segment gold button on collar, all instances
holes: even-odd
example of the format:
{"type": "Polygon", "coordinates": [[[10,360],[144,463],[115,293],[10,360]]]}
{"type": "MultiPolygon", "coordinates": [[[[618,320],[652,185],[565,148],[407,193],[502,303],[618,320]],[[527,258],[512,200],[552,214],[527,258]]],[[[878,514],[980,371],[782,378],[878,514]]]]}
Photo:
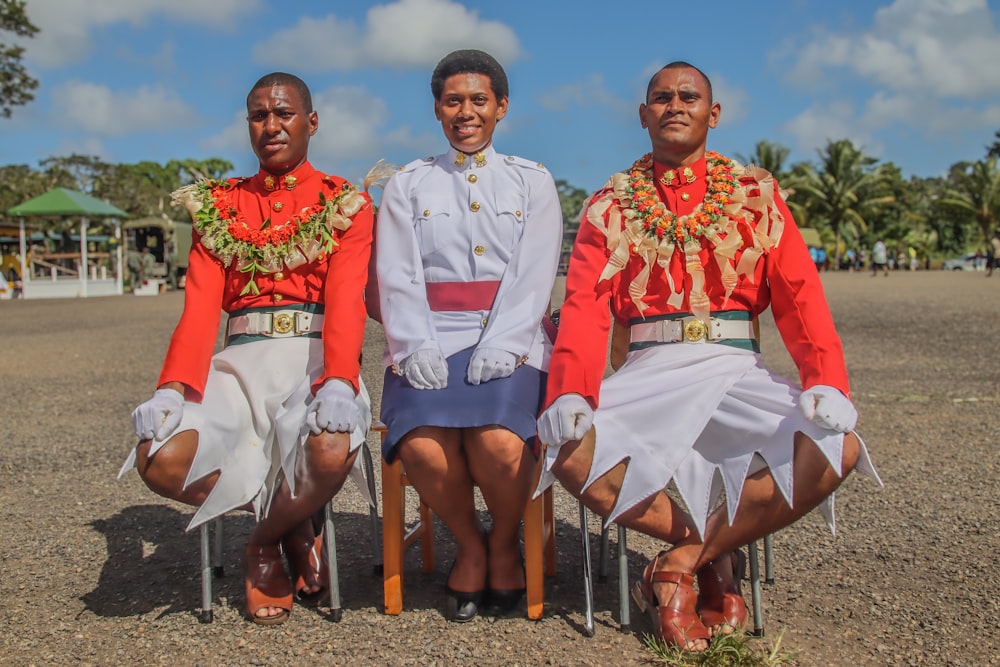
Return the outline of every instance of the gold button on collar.
{"type": "Polygon", "coordinates": [[[285,277],[284,273],[280,271],[279,271],[274,274],[274,280],[277,281],[283,280],[285,277]]]}
{"type": "Polygon", "coordinates": [[[277,302],[281,302],[284,298],[282,294],[277,294],[277,293],[273,295],[273,301],[277,302]]]}
{"type": "Polygon", "coordinates": [[[472,212],[477,212],[480,210],[481,206],[479,202],[475,201],[470,204],[470,208],[472,212]]]}
{"type": "Polygon", "coordinates": [[[474,173],[470,173],[467,178],[467,180],[471,183],[476,183],[478,179],[477,175],[474,173]]]}
{"type": "Polygon", "coordinates": [[[283,209],[284,205],[282,202],[278,201],[275,201],[272,206],[274,211],[279,212],[283,209]]]}
{"type": "Polygon", "coordinates": [[[481,245],[477,245],[474,249],[474,253],[478,256],[482,256],[486,251],[486,250],[485,246],[481,245]]]}

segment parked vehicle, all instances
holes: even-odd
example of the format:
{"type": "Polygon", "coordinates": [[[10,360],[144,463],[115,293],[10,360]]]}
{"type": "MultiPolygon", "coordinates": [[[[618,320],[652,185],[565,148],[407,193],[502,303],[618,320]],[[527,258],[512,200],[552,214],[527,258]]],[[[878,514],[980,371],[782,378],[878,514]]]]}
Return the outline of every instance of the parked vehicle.
{"type": "Polygon", "coordinates": [[[945,270],[981,271],[985,269],[986,258],[980,254],[977,258],[977,253],[967,253],[959,257],[950,259],[943,262],[942,269],[945,270]]]}
{"type": "Polygon", "coordinates": [[[130,271],[135,273],[143,248],[148,248],[155,260],[152,269],[152,276],[169,282],[175,288],[183,288],[192,238],[192,226],[190,222],[182,222],[156,217],[149,217],[140,219],[127,221],[122,225],[125,233],[126,245],[126,265],[130,271]]]}

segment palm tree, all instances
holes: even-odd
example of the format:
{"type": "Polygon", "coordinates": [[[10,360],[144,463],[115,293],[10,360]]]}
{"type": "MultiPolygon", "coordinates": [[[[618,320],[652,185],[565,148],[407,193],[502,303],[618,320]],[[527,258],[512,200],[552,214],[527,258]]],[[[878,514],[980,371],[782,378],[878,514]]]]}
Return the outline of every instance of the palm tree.
{"type": "Polygon", "coordinates": [[[780,180],[784,173],[784,165],[791,150],[779,144],[765,140],[757,141],[753,154],[746,156],[737,153],[737,159],[745,165],[753,164],[766,170],[780,180]]]}
{"type": "Polygon", "coordinates": [[[951,168],[948,187],[938,204],[948,206],[973,215],[982,235],[982,240],[988,244],[996,227],[1000,210],[1000,173],[995,156],[974,163],[960,162],[951,168]]]}
{"type": "Polygon", "coordinates": [[[882,207],[893,202],[895,198],[887,186],[887,176],[882,169],[876,166],[877,160],[866,155],[847,139],[829,142],[825,148],[820,150],[820,167],[817,171],[810,165],[803,165],[797,171],[795,198],[811,213],[814,220],[821,220],[833,231],[835,239],[835,265],[839,266],[841,236],[847,230],[859,237],[869,228],[868,219],[882,207]]]}

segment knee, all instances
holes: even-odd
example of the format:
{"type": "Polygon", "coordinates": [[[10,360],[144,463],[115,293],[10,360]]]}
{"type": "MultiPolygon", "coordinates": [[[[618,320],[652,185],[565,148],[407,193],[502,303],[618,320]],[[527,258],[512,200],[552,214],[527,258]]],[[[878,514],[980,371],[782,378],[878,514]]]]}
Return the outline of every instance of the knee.
{"type": "Polygon", "coordinates": [[[576,455],[579,443],[568,443],[561,447],[556,459],[552,466],[551,470],[562,486],[574,496],[579,497],[590,470],[590,462],[582,456],[576,455]]]}
{"type": "Polygon", "coordinates": [[[344,433],[331,433],[325,431],[318,435],[310,435],[306,440],[304,446],[307,469],[311,476],[318,479],[335,480],[346,477],[353,465],[357,452],[350,452],[350,434],[344,433]]]}
{"type": "Polygon", "coordinates": [[[847,433],[844,437],[842,456],[842,466],[843,476],[845,476],[856,467],[861,454],[861,445],[857,437],[854,433],[847,433]]]}
{"type": "Polygon", "coordinates": [[[137,446],[136,453],[136,467],[140,477],[150,490],[161,496],[172,499],[178,499],[183,491],[188,472],[188,466],[186,458],[179,455],[169,443],[160,448],[154,455],[150,455],[151,441],[144,441],[137,446]]]}

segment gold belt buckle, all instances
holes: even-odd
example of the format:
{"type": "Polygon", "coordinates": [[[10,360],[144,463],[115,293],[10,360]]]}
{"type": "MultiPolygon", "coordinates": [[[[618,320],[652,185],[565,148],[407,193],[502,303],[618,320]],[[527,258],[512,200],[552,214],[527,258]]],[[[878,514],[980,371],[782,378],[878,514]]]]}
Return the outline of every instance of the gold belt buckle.
{"type": "Polygon", "coordinates": [[[294,319],[289,313],[280,313],[273,316],[273,329],[276,334],[286,334],[292,331],[294,324],[294,319]]]}
{"type": "Polygon", "coordinates": [[[704,322],[698,319],[692,319],[684,323],[683,328],[683,336],[685,341],[690,342],[697,342],[706,338],[708,334],[708,327],[704,322]]]}

